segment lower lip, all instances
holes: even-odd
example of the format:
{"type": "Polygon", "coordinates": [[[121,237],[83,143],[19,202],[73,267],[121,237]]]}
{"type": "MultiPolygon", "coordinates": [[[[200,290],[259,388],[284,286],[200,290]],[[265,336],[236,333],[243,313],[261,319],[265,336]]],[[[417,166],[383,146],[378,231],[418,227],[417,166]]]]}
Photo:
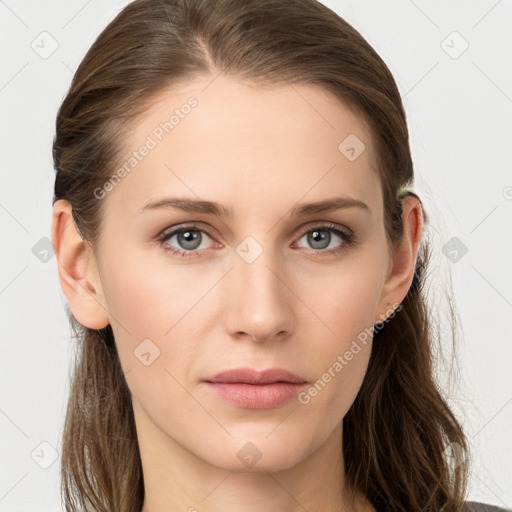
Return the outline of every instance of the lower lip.
{"type": "Polygon", "coordinates": [[[251,409],[266,409],[276,407],[294,398],[307,383],[301,383],[279,382],[267,384],[227,383],[217,383],[205,382],[210,390],[218,396],[240,407],[251,409]]]}

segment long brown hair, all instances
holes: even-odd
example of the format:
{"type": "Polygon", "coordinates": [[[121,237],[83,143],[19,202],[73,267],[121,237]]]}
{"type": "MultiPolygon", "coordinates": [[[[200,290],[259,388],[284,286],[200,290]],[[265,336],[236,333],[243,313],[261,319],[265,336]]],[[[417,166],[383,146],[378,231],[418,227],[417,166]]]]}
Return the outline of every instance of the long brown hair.
{"type": "MultiPolygon", "coordinates": [[[[353,27],[317,0],[136,0],[123,9],[98,37],[82,61],[58,113],[53,151],[56,174],[54,202],[63,198],[71,203],[74,221],[83,238],[93,246],[99,239],[103,209],[93,193],[111,176],[119,161],[129,124],[135,122],[157,93],[173,84],[205,73],[214,76],[220,72],[266,84],[316,84],[331,92],[369,123],[378,160],[378,175],[382,185],[386,236],[392,245],[402,238],[400,187],[413,185],[413,168],[405,114],[398,88],[387,66],[370,45],[353,27]]],[[[423,239],[413,282],[396,316],[375,332],[371,357],[362,387],[343,421],[343,449],[348,487],[364,494],[377,510],[454,512],[465,510],[464,500],[468,471],[468,444],[461,427],[435,382],[433,353],[436,328],[425,294],[424,285],[431,252],[429,240],[423,239]]],[[[99,330],[82,327],[67,310],[78,344],[63,434],[61,468],[63,502],[67,511],[140,512],[144,502],[144,483],[130,394],[118,357],[111,327],[99,330]]]]}

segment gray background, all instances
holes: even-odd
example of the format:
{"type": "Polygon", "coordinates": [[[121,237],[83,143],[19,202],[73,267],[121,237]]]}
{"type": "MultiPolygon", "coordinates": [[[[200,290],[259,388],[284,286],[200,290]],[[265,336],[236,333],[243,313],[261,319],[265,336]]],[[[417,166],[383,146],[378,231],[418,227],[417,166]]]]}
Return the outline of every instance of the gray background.
{"type": "MultiPolygon", "coordinates": [[[[469,435],[474,461],[469,498],[512,508],[512,490],[509,470],[512,460],[512,390],[510,321],[512,317],[512,170],[512,58],[512,0],[457,2],[397,0],[331,1],[324,2],[358,29],[388,64],[398,84],[407,110],[416,175],[416,187],[431,218],[428,234],[434,243],[430,298],[443,316],[449,310],[441,293],[451,274],[463,334],[459,343],[460,385],[450,388],[450,402],[469,435]]],[[[2,60],[0,68],[0,149],[1,153],[0,222],[1,235],[0,298],[1,329],[0,394],[0,512],[61,511],[58,458],[73,346],[64,309],[65,299],[58,282],[56,261],[49,246],[53,178],[51,150],[56,112],[80,60],[97,35],[128,1],[25,1],[0,0],[0,43],[2,60]]],[[[438,366],[439,380],[447,391],[452,384],[445,366],[438,366]]]]}

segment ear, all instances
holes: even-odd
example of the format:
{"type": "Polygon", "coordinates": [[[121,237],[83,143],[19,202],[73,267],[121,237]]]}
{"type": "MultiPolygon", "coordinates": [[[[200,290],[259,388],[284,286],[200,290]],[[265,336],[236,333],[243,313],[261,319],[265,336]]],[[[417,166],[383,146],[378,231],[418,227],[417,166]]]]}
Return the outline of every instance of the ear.
{"type": "Polygon", "coordinates": [[[109,325],[109,320],[97,264],[90,244],[82,239],[72,216],[72,209],[69,202],[61,199],[54,203],[52,218],[52,242],[58,266],[59,278],[62,289],[67,299],[74,318],[83,326],[93,329],[100,329],[109,325]]]}
{"type": "Polygon", "coordinates": [[[396,309],[393,305],[401,303],[409,290],[413,279],[422,236],[424,219],[421,201],[415,195],[408,195],[402,201],[402,215],[403,235],[402,240],[398,243],[388,268],[388,274],[383,287],[378,307],[379,317],[375,319],[375,323],[384,322],[392,313],[396,309]]]}

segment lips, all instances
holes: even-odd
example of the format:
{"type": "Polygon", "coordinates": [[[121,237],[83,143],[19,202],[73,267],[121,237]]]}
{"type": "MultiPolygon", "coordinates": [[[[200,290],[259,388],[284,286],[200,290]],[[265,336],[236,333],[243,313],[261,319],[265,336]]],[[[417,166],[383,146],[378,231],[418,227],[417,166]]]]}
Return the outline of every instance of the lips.
{"type": "Polygon", "coordinates": [[[205,385],[213,395],[241,408],[250,409],[270,409],[284,404],[291,401],[307,383],[305,379],[284,369],[274,368],[261,371],[249,368],[239,368],[222,372],[203,381],[205,385]]]}
{"type": "Polygon", "coordinates": [[[205,379],[206,382],[217,383],[241,383],[258,385],[269,384],[279,382],[285,382],[298,384],[302,384],[307,382],[305,379],[293,373],[283,369],[277,368],[272,368],[260,371],[250,368],[238,368],[224,371],[212,377],[205,379]]]}

